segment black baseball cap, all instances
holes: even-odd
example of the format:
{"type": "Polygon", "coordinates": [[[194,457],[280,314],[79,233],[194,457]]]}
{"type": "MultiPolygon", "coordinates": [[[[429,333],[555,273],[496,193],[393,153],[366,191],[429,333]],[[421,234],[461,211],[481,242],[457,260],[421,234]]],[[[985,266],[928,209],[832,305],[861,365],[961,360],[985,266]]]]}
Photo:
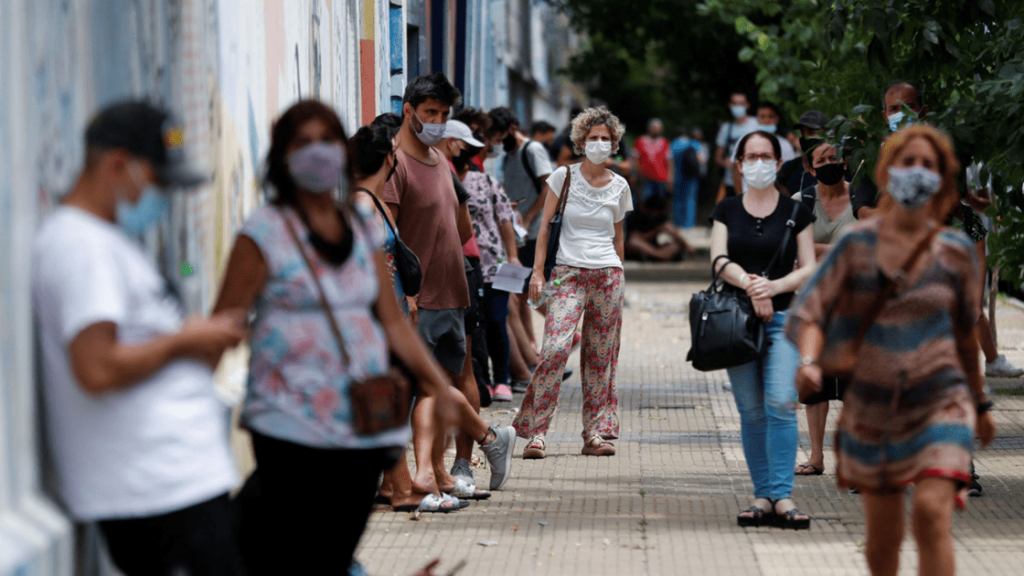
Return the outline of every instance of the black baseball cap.
{"type": "Polygon", "coordinates": [[[105,148],[121,148],[139,158],[149,160],[153,165],[160,183],[168,187],[189,188],[205,182],[209,179],[188,163],[185,154],[183,124],[168,111],[140,99],[111,104],[99,111],[90,122],[85,133],[85,146],[97,146],[105,148]]]}
{"type": "Polygon", "coordinates": [[[801,115],[798,123],[794,125],[794,129],[798,129],[801,127],[805,127],[814,130],[821,130],[825,128],[829,122],[829,118],[823,113],[817,110],[810,110],[801,115]]]}

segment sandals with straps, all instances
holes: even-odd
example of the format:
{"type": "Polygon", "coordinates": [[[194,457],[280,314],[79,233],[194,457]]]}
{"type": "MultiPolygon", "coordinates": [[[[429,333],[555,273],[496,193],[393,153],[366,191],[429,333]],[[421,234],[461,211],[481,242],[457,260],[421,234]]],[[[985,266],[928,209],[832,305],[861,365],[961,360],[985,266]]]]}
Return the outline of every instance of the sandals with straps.
{"type": "Polygon", "coordinates": [[[605,441],[602,437],[597,434],[592,434],[586,441],[582,450],[582,455],[605,456],[610,456],[615,455],[616,451],[614,445],[609,442],[605,441]]]}
{"type": "Polygon", "coordinates": [[[544,437],[542,434],[535,434],[530,440],[528,444],[525,448],[523,454],[523,459],[544,459],[546,456],[546,445],[544,437]]]}

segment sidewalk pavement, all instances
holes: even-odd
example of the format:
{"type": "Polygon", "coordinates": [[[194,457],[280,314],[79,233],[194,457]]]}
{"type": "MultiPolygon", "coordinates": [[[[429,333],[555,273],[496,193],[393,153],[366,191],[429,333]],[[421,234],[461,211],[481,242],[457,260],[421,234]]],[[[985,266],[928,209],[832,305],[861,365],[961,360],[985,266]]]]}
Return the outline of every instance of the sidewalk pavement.
{"type": "MultiPolygon", "coordinates": [[[[525,461],[520,456],[526,441],[518,440],[512,476],[503,491],[456,514],[423,514],[418,520],[382,508],[374,512],[357,555],[372,575],[409,575],[432,558],[441,557],[440,575],[464,558],[468,563],[461,575],[766,575],[868,575],[863,555],[864,523],[858,496],[836,489],[831,451],[826,453],[826,475],[797,478],[793,497],[801,509],[813,516],[811,530],[798,532],[769,528],[738,528],[735,515],[748,506],[752,490],[740,443],[739,418],[731,394],[724,390],[725,372],[698,373],[684,360],[690,343],[686,311],[690,295],[708,282],[627,282],[627,300],[617,381],[622,428],[616,457],[580,457],[581,403],[579,371],[564,385],[548,443],[548,459],[525,461]]],[[[1021,382],[1001,381],[994,411],[999,437],[989,449],[978,453],[976,461],[985,496],[971,499],[965,512],[955,514],[954,531],[958,574],[1019,575],[1024,557],[1024,396],[1013,394],[1021,382]]],[[[1000,350],[1018,365],[1024,362],[1024,309],[1000,302],[998,316],[1000,350]]],[[[484,419],[496,425],[509,425],[522,397],[518,394],[514,402],[485,409],[484,419]]],[[[916,548],[909,532],[903,546],[900,575],[917,574],[916,548]]],[[[806,420],[802,410],[798,415],[801,433],[800,463],[809,455],[806,420]]],[[[826,441],[827,445],[841,404],[834,401],[826,441]]],[[[488,470],[477,469],[477,484],[486,487],[488,470]]],[[[579,366],[577,352],[570,359],[570,366],[579,366]]]]}

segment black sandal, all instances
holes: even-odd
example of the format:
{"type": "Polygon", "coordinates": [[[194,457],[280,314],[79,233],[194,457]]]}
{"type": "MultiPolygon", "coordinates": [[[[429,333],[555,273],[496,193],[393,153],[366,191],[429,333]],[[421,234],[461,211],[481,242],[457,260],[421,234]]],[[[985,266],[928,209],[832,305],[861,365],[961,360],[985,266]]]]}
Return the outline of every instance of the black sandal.
{"type": "Polygon", "coordinates": [[[809,529],[810,525],[810,516],[801,512],[796,507],[782,514],[774,513],[776,523],[775,526],[785,529],[801,530],[802,529],[809,529]],[[807,516],[799,520],[796,516],[807,516]]]}
{"type": "Polygon", "coordinates": [[[769,499],[767,499],[771,507],[769,511],[753,505],[742,511],[737,517],[738,525],[742,527],[758,527],[772,524],[773,517],[776,515],[774,511],[774,503],[769,499]],[[743,516],[747,513],[750,513],[750,516],[743,516]]]}

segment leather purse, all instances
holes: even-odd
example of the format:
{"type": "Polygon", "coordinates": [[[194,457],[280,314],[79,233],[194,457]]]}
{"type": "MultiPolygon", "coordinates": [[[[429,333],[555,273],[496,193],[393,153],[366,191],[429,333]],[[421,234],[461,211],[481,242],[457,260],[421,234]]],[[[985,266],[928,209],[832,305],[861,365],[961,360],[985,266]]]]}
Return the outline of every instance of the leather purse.
{"type": "MultiPolygon", "coordinates": [[[[352,425],[354,432],[361,436],[370,436],[401,428],[407,424],[411,408],[412,395],[409,381],[400,370],[392,368],[385,374],[360,380],[351,379],[348,394],[352,409],[353,420],[352,425]]],[[[347,367],[351,366],[350,358],[345,347],[343,338],[316,272],[312,261],[304,249],[290,220],[285,217],[285,222],[292,239],[306,264],[318,293],[319,299],[338,347],[343,364],[347,367]]]]}
{"type": "Polygon", "coordinates": [[[402,240],[396,228],[392,226],[384,207],[373,193],[365,189],[360,189],[367,193],[373,201],[387,226],[392,230],[396,239],[395,266],[402,283],[403,292],[406,296],[415,297],[421,289],[423,274],[419,258],[402,240]]]}
{"type": "MultiPolygon", "coordinates": [[[[766,350],[768,343],[765,324],[755,313],[752,301],[744,291],[726,285],[720,274],[731,262],[726,255],[720,255],[712,262],[712,271],[719,260],[725,259],[726,263],[714,273],[712,282],[708,289],[693,295],[690,304],[689,315],[692,345],[687,358],[698,371],[710,371],[739,366],[760,358],[766,350]]],[[[800,202],[795,202],[791,216],[787,222],[782,242],[762,275],[766,277],[779,257],[785,250],[791,239],[800,202]]]]}
{"type": "Polygon", "coordinates": [[[549,232],[544,270],[544,277],[546,281],[550,280],[553,269],[556,265],[556,260],[559,247],[560,236],[563,224],[564,213],[568,195],[571,178],[571,168],[566,166],[566,176],[563,183],[560,198],[559,208],[553,216],[549,224],[549,232]]]}

